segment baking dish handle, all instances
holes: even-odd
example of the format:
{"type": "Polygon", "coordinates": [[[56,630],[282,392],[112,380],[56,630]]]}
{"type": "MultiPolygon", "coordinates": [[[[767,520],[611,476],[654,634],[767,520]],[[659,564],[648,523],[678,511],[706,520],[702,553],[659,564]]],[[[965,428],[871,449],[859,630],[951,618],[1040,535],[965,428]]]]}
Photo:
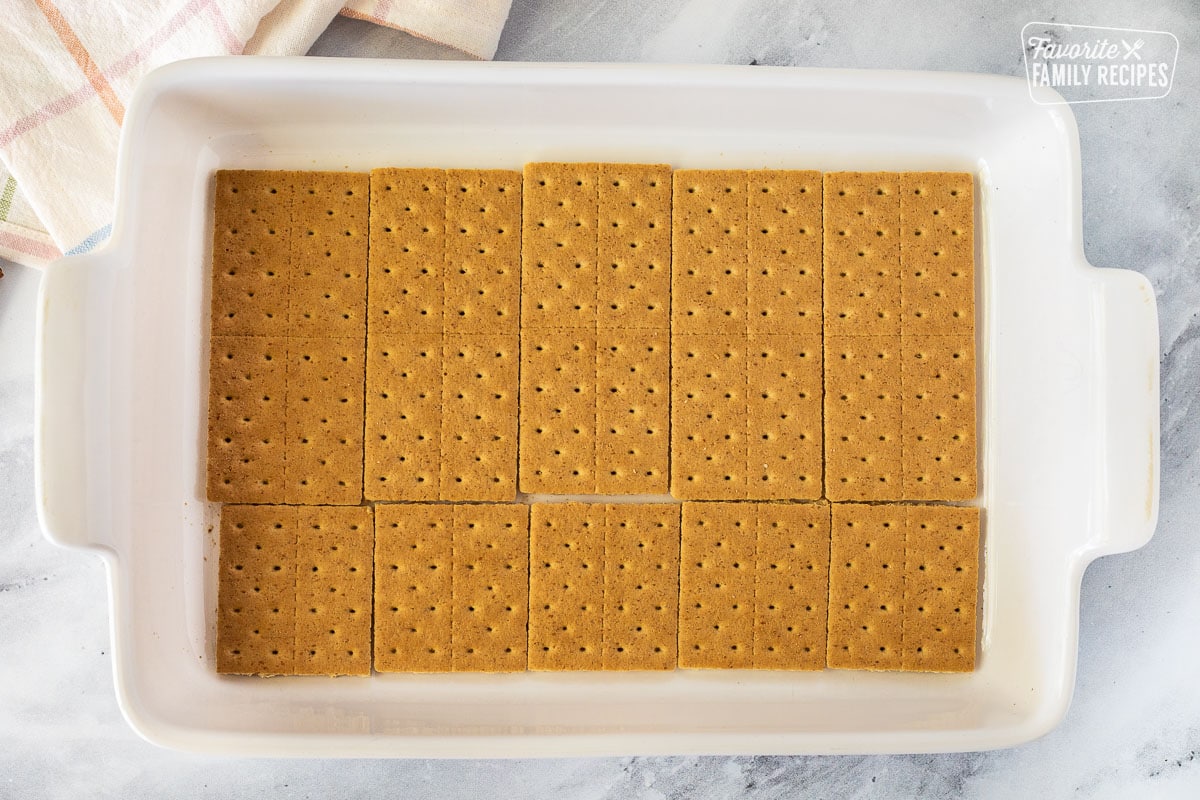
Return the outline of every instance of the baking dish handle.
{"type": "Polygon", "coordinates": [[[54,543],[67,547],[88,547],[96,544],[90,536],[87,510],[88,498],[86,444],[87,440],[87,324],[90,291],[95,280],[106,272],[99,262],[105,259],[101,253],[65,257],[49,265],[40,284],[37,312],[35,348],[35,416],[34,441],[35,485],[37,514],[45,536],[54,543]]]}
{"type": "Polygon", "coordinates": [[[1095,556],[1131,551],[1147,543],[1154,531],[1158,515],[1160,454],[1159,361],[1158,321],[1155,294],[1149,281],[1137,272],[1119,269],[1096,269],[1095,318],[1102,407],[1098,434],[1104,468],[1101,517],[1107,527],[1096,547],[1095,556]]]}

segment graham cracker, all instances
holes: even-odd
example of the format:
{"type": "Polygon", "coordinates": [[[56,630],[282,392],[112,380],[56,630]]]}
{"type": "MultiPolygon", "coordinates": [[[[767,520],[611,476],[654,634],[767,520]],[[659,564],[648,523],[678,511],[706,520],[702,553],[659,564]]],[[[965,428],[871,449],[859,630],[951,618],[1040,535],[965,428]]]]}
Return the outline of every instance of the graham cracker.
{"type": "Polygon", "coordinates": [[[903,669],[910,670],[945,672],[972,671],[975,665],[979,551],[979,508],[915,505],[908,507],[905,540],[905,579],[903,613],[903,669]]]}
{"type": "Polygon", "coordinates": [[[370,675],[371,669],[374,528],[372,507],[317,507],[297,508],[295,660],[297,674],[328,675],[370,675]]]}
{"type": "Polygon", "coordinates": [[[213,336],[277,335],[284,332],[288,317],[289,242],[292,238],[292,219],[293,183],[297,173],[280,171],[222,170],[215,174],[214,223],[212,257],[211,317],[213,336]]]}
{"type": "Polygon", "coordinates": [[[902,343],[903,465],[904,498],[914,500],[968,500],[977,495],[976,404],[976,368],[973,336],[921,336],[905,336],[902,343]]]}
{"type": "Polygon", "coordinates": [[[576,494],[593,492],[595,487],[596,367],[596,335],[594,329],[527,329],[521,333],[521,391],[519,436],[520,490],[527,493],[576,494]]]}
{"type": "Polygon", "coordinates": [[[523,189],[521,323],[524,328],[582,328],[593,332],[596,325],[598,180],[598,165],[594,163],[531,163],[524,166],[523,189]]]}
{"type": "Polygon", "coordinates": [[[669,333],[665,330],[604,330],[599,333],[596,358],[595,445],[594,491],[601,494],[666,494],[668,489],[670,362],[669,333]]]}
{"type": "Polygon", "coordinates": [[[823,394],[822,352],[819,335],[780,335],[752,334],[747,340],[747,470],[746,497],[753,499],[816,499],[822,496],[823,482],[822,400],[823,394]]]}
{"type": "Polygon", "coordinates": [[[435,169],[387,169],[373,169],[370,175],[370,249],[368,271],[368,331],[383,333],[414,332],[441,332],[443,327],[445,241],[446,237],[446,172],[435,169]]]}
{"type": "Polygon", "coordinates": [[[440,498],[447,500],[514,500],[516,495],[517,463],[517,441],[518,335],[514,333],[486,335],[449,334],[444,339],[441,413],[440,498]]]}
{"type": "Polygon", "coordinates": [[[648,329],[668,332],[670,322],[671,223],[672,181],[669,165],[604,163],[597,166],[598,221],[597,226],[597,326],[602,329],[648,329]]]}
{"type": "Polygon", "coordinates": [[[287,363],[286,444],[283,475],[286,483],[285,500],[288,504],[331,505],[358,505],[362,499],[364,398],[364,342],[362,337],[290,339],[287,363]]]}
{"type": "Polygon", "coordinates": [[[696,669],[747,668],[754,663],[756,520],[754,505],[739,503],[685,503],[682,510],[681,533],[679,615],[679,667],[696,669]]]}
{"type": "Polygon", "coordinates": [[[824,174],[824,277],[824,335],[897,335],[901,334],[900,221],[899,177],[897,173],[832,172],[824,174]]]}
{"type": "Polygon", "coordinates": [[[747,172],[740,170],[676,170],[673,175],[672,242],[672,331],[676,334],[746,333],[747,319],[747,172]]]}
{"type": "Polygon", "coordinates": [[[286,404],[287,340],[275,337],[212,336],[210,356],[207,497],[212,502],[282,503],[285,497],[284,463],[286,446],[285,411],[286,404]]]}
{"type": "Polygon", "coordinates": [[[464,504],[453,507],[452,667],[454,671],[496,672],[521,671],[527,668],[527,631],[529,588],[529,508],[525,504],[464,504]]]}
{"type": "Polygon", "coordinates": [[[374,667],[377,672],[449,672],[452,668],[452,644],[453,552],[452,537],[454,506],[443,504],[379,504],[375,506],[374,605],[374,667]]]}
{"type": "Polygon", "coordinates": [[[974,231],[973,178],[967,173],[928,172],[906,172],[899,175],[900,196],[902,315],[902,326],[904,335],[973,335],[975,314],[974,231]]]}
{"type": "Polygon", "coordinates": [[[388,334],[371,332],[368,336],[366,374],[364,495],[370,500],[431,500],[439,497],[440,477],[442,378],[442,338],[440,334],[388,334]]]}
{"type": "Polygon", "coordinates": [[[297,172],[293,174],[294,195],[290,243],[290,266],[287,272],[288,312],[287,329],[290,335],[306,337],[357,337],[361,340],[365,333],[368,250],[369,175],[362,173],[334,172],[297,172]]]}
{"type": "Polygon", "coordinates": [[[747,492],[747,413],[746,390],[747,359],[745,336],[725,335],[677,335],[672,335],[671,494],[678,499],[744,499],[747,492]]]}
{"type": "Polygon", "coordinates": [[[821,172],[796,170],[753,170],[748,173],[748,208],[747,231],[748,243],[747,326],[750,333],[820,335],[822,330],[822,180],[821,172]]]}
{"type": "Polygon", "coordinates": [[[897,505],[835,504],[832,508],[830,558],[827,665],[833,668],[879,670],[895,670],[903,667],[902,633],[905,569],[905,507],[897,505]]]}
{"type": "Polygon", "coordinates": [[[532,505],[530,516],[529,627],[529,669],[534,670],[597,670],[602,668],[604,659],[603,640],[605,620],[605,506],[598,504],[557,503],[532,505]]]}
{"type": "Polygon", "coordinates": [[[761,669],[819,670],[825,668],[827,611],[829,591],[830,511],[827,503],[786,504],[764,503],[757,505],[757,530],[755,572],[754,655],[752,666],[761,669]]]}
{"type": "Polygon", "coordinates": [[[902,467],[901,342],[899,336],[826,336],[825,343],[825,493],[829,500],[893,500],[902,498],[902,467]]]}
{"type": "Polygon", "coordinates": [[[294,646],[295,630],[297,510],[288,506],[226,505],[221,509],[216,658],[218,673],[227,674],[289,675],[296,672],[294,646]]]}
{"type": "Polygon", "coordinates": [[[671,494],[682,499],[710,500],[761,499],[816,499],[822,494],[821,389],[821,186],[819,173],[781,170],[681,170],[674,173],[671,494]]]}
{"type": "Polygon", "coordinates": [[[677,655],[680,534],[680,508],[674,504],[609,504],[605,508],[603,573],[604,577],[603,648],[602,668],[606,670],[668,670],[676,668],[677,655]]]}
{"type": "Polygon", "coordinates": [[[471,170],[456,169],[447,171],[445,224],[444,307],[444,327],[447,332],[487,335],[517,333],[520,305],[521,213],[521,173],[507,170],[471,170]]]}

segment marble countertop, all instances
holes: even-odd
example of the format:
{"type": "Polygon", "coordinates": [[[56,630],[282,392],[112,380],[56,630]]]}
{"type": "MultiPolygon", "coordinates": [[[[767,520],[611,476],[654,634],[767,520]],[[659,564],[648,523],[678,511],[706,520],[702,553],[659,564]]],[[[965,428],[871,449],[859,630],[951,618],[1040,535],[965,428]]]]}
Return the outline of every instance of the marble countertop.
{"type": "MultiPolygon", "coordinates": [[[[208,758],[165,751],[140,740],[121,718],[113,691],[105,574],[98,558],[52,547],[40,535],[33,504],[33,331],[38,272],[6,263],[0,287],[0,797],[224,797],[228,796],[347,797],[384,792],[397,797],[748,797],[1189,797],[1200,797],[1200,543],[1200,440],[1200,165],[1194,145],[1200,114],[1200,10],[1189,0],[1142,4],[1103,0],[1080,4],[1051,0],[1037,9],[982,0],[945,4],[924,0],[908,3],[772,3],[765,0],[609,0],[516,0],[497,58],[507,60],[696,62],[948,70],[1022,75],[1021,27],[1031,19],[1172,31],[1181,42],[1173,92],[1162,100],[1075,107],[1082,143],[1085,250],[1093,265],[1138,269],[1152,279],[1158,296],[1162,346],[1162,501],[1158,532],[1146,548],[1093,563],[1083,579],[1077,685],[1072,708],[1059,728],[1041,740],[1008,751],[891,757],[653,758],[502,761],[282,761],[208,758]]],[[[446,58],[450,54],[403,34],[340,17],[312,50],[316,54],[446,58]]]]}

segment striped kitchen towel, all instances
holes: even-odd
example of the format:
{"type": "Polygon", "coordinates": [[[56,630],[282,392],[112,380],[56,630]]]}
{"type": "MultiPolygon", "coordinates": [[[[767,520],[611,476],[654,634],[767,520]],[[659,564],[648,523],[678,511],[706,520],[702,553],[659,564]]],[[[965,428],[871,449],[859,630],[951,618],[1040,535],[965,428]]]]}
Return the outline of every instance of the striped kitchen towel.
{"type": "Polygon", "coordinates": [[[451,47],[470,57],[489,60],[494,54],[512,0],[315,0],[113,0],[107,4],[87,0],[6,0],[0,27],[0,157],[0,258],[37,267],[64,254],[84,252],[106,239],[111,226],[117,145],[125,108],[139,80],[152,69],[172,61],[207,55],[303,55],[337,13],[381,24],[451,47]]]}

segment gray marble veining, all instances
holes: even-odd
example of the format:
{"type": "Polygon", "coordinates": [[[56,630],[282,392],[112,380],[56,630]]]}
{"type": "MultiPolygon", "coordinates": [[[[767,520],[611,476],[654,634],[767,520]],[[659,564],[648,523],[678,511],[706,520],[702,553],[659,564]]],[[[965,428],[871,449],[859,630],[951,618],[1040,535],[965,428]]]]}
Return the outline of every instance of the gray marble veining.
{"type": "MultiPolygon", "coordinates": [[[[1163,462],[1161,518],[1154,540],[1139,552],[1098,560],[1083,577],[1078,679],[1074,703],[1063,725],[1042,740],[1008,751],[930,756],[773,758],[650,758],[502,761],[284,761],[213,759],[162,751],[139,740],[120,717],[112,687],[105,575],[98,559],[56,549],[41,539],[32,507],[32,348],[37,273],[7,264],[0,286],[0,797],[231,797],[235,796],[354,797],[382,793],[397,797],[759,798],[976,797],[1200,797],[1200,695],[1195,664],[1200,661],[1200,402],[1200,163],[1194,153],[1200,110],[1200,8],[1190,2],[999,3],[976,0],[954,3],[770,3],[763,0],[613,0],[602,2],[516,0],[497,57],[510,60],[609,60],[955,70],[1022,75],[1019,31],[1031,19],[1172,31],[1181,41],[1174,89],[1166,100],[1075,107],[1083,144],[1084,248],[1093,265],[1136,268],[1154,281],[1161,315],[1163,462]]],[[[438,49],[399,33],[340,18],[314,48],[314,54],[438,58],[438,49]]]]}

